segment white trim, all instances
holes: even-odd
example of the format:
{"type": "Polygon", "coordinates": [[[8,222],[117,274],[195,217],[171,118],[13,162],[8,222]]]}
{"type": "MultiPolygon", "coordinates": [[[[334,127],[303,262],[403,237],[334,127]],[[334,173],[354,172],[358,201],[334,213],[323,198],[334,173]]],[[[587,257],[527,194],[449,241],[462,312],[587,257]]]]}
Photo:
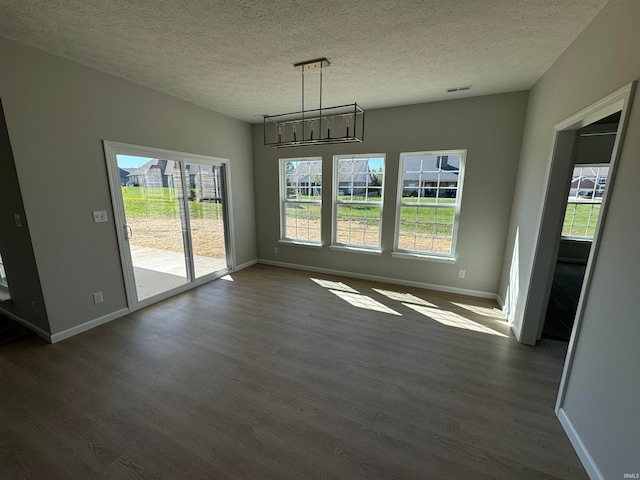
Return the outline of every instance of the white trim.
{"type": "MultiPolygon", "coordinates": [[[[116,319],[133,312],[135,310],[128,308],[124,308],[62,331],[51,335],[48,339],[52,343],[58,342],[116,319]]],[[[224,269],[200,278],[194,283],[189,283],[158,295],[149,298],[139,302],[136,310],[140,310],[158,302],[199,287],[218,279],[230,273],[231,269],[224,269]]],[[[235,271],[257,263],[257,260],[245,264],[235,271]]]]}
{"type": "Polygon", "coordinates": [[[53,334],[50,337],[51,343],[55,343],[84,332],[126,315],[130,313],[128,308],[124,308],[109,314],[96,318],[75,326],[53,334]]]}
{"type": "Polygon", "coordinates": [[[429,261],[443,263],[454,264],[458,261],[455,257],[441,256],[432,255],[415,253],[410,253],[394,251],[395,252],[391,252],[391,256],[395,258],[407,259],[412,260],[429,261]]]}
{"type": "Polygon", "coordinates": [[[387,175],[386,163],[387,163],[386,153],[374,153],[370,154],[342,154],[333,156],[332,167],[332,202],[332,216],[331,241],[330,248],[338,250],[345,250],[361,252],[368,248],[366,246],[351,244],[338,243],[337,238],[338,234],[337,223],[337,218],[339,205],[351,205],[355,204],[362,205],[379,206],[380,210],[378,240],[378,245],[372,250],[377,251],[381,251],[382,241],[382,233],[384,202],[384,194],[387,175]],[[366,202],[362,201],[352,202],[339,200],[339,171],[338,164],[340,160],[359,159],[371,159],[374,158],[382,158],[382,171],[383,179],[380,192],[380,202],[366,202]]]}
{"type": "Polygon", "coordinates": [[[498,293],[496,293],[496,300],[501,310],[504,311],[505,305],[505,303],[498,293]]]}
{"type": "Polygon", "coordinates": [[[560,409],[557,416],[570,441],[589,477],[594,480],[605,480],[605,478],[600,471],[583,442],[580,436],[573,426],[564,409],[560,409]]]}
{"type": "MultiPolygon", "coordinates": [[[[512,332],[513,330],[514,336],[518,342],[522,343],[522,329],[520,324],[519,326],[516,322],[510,321],[510,325],[512,332]]],[[[507,317],[508,319],[508,314],[507,317]]]]}
{"type": "Polygon", "coordinates": [[[13,313],[2,308],[0,308],[0,313],[32,330],[41,337],[51,343],[51,334],[47,332],[41,328],[25,320],[13,313]]]}
{"type": "Polygon", "coordinates": [[[340,244],[338,245],[330,245],[329,248],[330,250],[346,252],[355,253],[365,254],[379,256],[383,253],[380,249],[368,249],[364,247],[350,246],[340,244]]]}
{"type": "Polygon", "coordinates": [[[231,171],[232,161],[229,159],[222,163],[222,173],[224,177],[224,198],[225,202],[224,206],[226,210],[226,218],[224,218],[225,236],[225,244],[227,257],[227,262],[229,269],[234,270],[237,261],[236,256],[235,229],[234,225],[233,204],[232,200],[233,196],[232,192],[231,171]]]}
{"type": "Polygon", "coordinates": [[[232,270],[232,272],[236,272],[244,269],[254,265],[258,263],[258,258],[251,260],[235,267],[232,270]]]}
{"type": "Polygon", "coordinates": [[[291,203],[319,205],[320,209],[320,238],[322,238],[322,207],[324,195],[323,160],[322,156],[315,156],[311,157],[303,157],[279,158],[279,196],[280,218],[280,242],[285,242],[295,244],[303,244],[308,245],[308,243],[294,239],[289,239],[286,235],[286,203],[291,203]],[[297,162],[320,162],[321,192],[321,196],[320,200],[302,201],[286,198],[286,172],[285,163],[297,162]]]}
{"type": "Polygon", "coordinates": [[[197,161],[204,161],[217,167],[230,161],[226,158],[191,153],[171,150],[161,148],[124,143],[107,140],[103,140],[103,144],[107,145],[114,153],[119,154],[129,155],[154,158],[161,157],[165,160],[171,160],[183,162],[186,159],[196,160],[188,163],[197,163],[197,161]]]}
{"type": "MultiPolygon", "coordinates": [[[[118,189],[121,189],[121,182],[117,162],[117,150],[122,144],[104,140],[103,143],[107,168],[114,218],[114,227],[116,231],[126,296],[129,309],[133,311],[136,301],[137,294],[135,290],[135,281],[130,250],[127,244],[126,235],[126,220],[124,212],[124,206],[122,194],[117,194],[118,189]]],[[[136,151],[136,145],[131,150],[136,151]]]]}
{"type": "Polygon", "coordinates": [[[393,251],[392,255],[397,254],[415,255],[425,257],[430,260],[434,257],[439,257],[432,252],[414,251],[399,250],[399,241],[401,214],[402,207],[437,208],[451,208],[454,212],[451,240],[451,248],[449,256],[444,258],[454,259],[445,263],[455,263],[455,253],[459,228],[463,189],[467,150],[465,149],[458,149],[456,150],[443,150],[411,152],[401,152],[399,158],[396,201],[393,251]],[[404,178],[404,168],[405,158],[409,156],[435,156],[440,157],[446,155],[460,155],[460,166],[458,172],[458,179],[456,199],[454,205],[433,203],[424,204],[403,202],[404,178]]]}
{"type": "Polygon", "coordinates": [[[324,273],[334,275],[399,285],[414,287],[456,294],[496,300],[497,294],[495,293],[445,286],[394,278],[377,276],[375,275],[361,274],[352,272],[301,265],[282,262],[278,262],[264,259],[258,259],[258,263],[266,265],[319,273],[324,273]]]}
{"type": "MultiPolygon", "coordinates": [[[[233,220],[231,183],[230,176],[230,160],[228,159],[163,149],[103,140],[104,149],[114,214],[114,221],[118,242],[127,299],[128,310],[132,312],[196,287],[224,275],[233,269],[236,261],[233,220]],[[224,192],[225,240],[227,268],[196,279],[193,273],[192,254],[189,246],[192,242],[189,224],[189,206],[185,204],[185,210],[181,212],[181,222],[183,226],[183,235],[186,235],[184,257],[190,260],[186,263],[188,283],[157,295],[141,300],[137,297],[135,277],[130,249],[124,230],[126,226],[126,217],[121,190],[121,182],[117,158],[118,154],[164,159],[179,162],[182,179],[186,178],[184,168],[184,163],[200,163],[221,168],[224,178],[224,192]]],[[[187,198],[187,183],[183,181],[183,198],[187,198]]]]}

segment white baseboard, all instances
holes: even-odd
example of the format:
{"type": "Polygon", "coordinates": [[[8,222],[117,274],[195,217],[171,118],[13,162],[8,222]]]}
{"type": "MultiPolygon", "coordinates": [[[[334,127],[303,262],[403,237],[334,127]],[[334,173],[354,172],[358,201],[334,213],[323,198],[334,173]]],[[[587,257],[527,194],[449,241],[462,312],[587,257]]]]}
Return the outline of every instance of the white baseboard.
{"type": "Polygon", "coordinates": [[[41,337],[51,343],[51,334],[50,334],[41,328],[4,309],[0,308],[0,313],[32,330],[41,337]]]}
{"type": "Polygon", "coordinates": [[[258,263],[258,259],[254,259],[252,260],[244,263],[235,267],[235,268],[231,271],[236,272],[249,267],[258,263]]]}
{"type": "Polygon", "coordinates": [[[257,263],[268,265],[307,271],[362,279],[386,283],[415,287],[445,292],[482,298],[496,299],[498,294],[494,293],[472,290],[413,281],[351,272],[295,264],[259,259],[257,263]]]}
{"type": "Polygon", "coordinates": [[[496,293],[496,301],[498,302],[500,309],[504,312],[505,307],[505,303],[502,299],[498,293],[496,293]]]}
{"type": "Polygon", "coordinates": [[[581,439],[578,433],[573,426],[565,411],[561,408],[558,413],[558,418],[566,433],[572,445],[589,476],[593,480],[605,480],[605,478],[600,471],[581,439]]]}
{"type": "Polygon", "coordinates": [[[515,337],[518,342],[521,342],[521,329],[519,325],[515,325],[517,324],[515,322],[511,322],[510,325],[510,327],[513,332],[515,337]]]}
{"type": "Polygon", "coordinates": [[[53,334],[50,337],[51,343],[55,343],[91,329],[121,317],[130,313],[128,308],[124,308],[98,318],[90,320],[84,323],[53,334]]]}

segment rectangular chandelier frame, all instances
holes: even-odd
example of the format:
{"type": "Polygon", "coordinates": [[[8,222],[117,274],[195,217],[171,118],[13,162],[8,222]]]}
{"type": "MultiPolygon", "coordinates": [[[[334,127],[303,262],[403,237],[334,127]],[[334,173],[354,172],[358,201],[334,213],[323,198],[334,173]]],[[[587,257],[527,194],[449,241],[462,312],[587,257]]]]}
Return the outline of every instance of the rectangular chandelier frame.
{"type": "Polygon", "coordinates": [[[345,105],[274,115],[268,115],[264,117],[264,145],[269,147],[280,148],[309,145],[352,143],[362,143],[364,136],[364,110],[355,103],[345,105]]]}
{"type": "Polygon", "coordinates": [[[364,136],[364,111],[357,103],[322,108],[322,70],[330,65],[329,61],[325,58],[295,64],[294,67],[301,72],[302,84],[302,110],[278,115],[267,115],[263,116],[264,136],[264,145],[276,148],[315,145],[353,143],[362,143],[364,136]],[[320,74],[319,93],[319,108],[309,110],[305,109],[304,75],[307,70],[319,70],[320,74]]]}

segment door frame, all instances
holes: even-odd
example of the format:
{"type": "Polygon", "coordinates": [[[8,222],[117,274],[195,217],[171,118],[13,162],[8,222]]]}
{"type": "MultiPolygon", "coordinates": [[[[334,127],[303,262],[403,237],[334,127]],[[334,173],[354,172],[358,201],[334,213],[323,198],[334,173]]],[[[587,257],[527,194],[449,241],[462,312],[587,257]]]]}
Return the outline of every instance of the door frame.
{"type": "MultiPolygon", "coordinates": [[[[236,262],[231,195],[230,167],[230,159],[202,155],[112,141],[103,140],[103,145],[108,176],[114,217],[114,222],[119,248],[128,309],[132,312],[196,287],[227,274],[235,269],[236,262]],[[126,218],[121,190],[121,182],[117,160],[118,154],[154,158],[158,158],[180,162],[182,175],[184,180],[184,163],[189,162],[199,162],[216,165],[222,167],[221,177],[224,197],[223,208],[223,219],[225,231],[225,245],[228,268],[206,275],[163,293],[138,301],[137,296],[135,278],[130,250],[128,245],[126,227],[126,218]]],[[[193,272],[193,260],[190,246],[185,246],[186,266],[188,274],[193,272]]],[[[187,229],[189,225],[189,215],[186,215],[187,229]]],[[[183,190],[187,186],[183,180],[183,190]]]]}
{"type": "Polygon", "coordinates": [[[566,208],[566,197],[569,187],[568,183],[574,162],[577,131],[582,128],[598,120],[620,111],[621,115],[611,156],[607,190],[604,195],[588,261],[569,347],[570,357],[574,340],[579,330],[584,301],[587,297],[591,278],[592,267],[597,257],[599,241],[605,225],[609,194],[613,189],[617,167],[617,161],[620,156],[628,119],[631,100],[637,83],[631,82],[613,93],[555,125],[553,135],[553,146],[546,178],[547,184],[535,247],[533,265],[525,301],[521,325],[515,333],[519,342],[534,345],[540,337],[552,283],[554,270],[558,252],[564,215],[566,208]]]}

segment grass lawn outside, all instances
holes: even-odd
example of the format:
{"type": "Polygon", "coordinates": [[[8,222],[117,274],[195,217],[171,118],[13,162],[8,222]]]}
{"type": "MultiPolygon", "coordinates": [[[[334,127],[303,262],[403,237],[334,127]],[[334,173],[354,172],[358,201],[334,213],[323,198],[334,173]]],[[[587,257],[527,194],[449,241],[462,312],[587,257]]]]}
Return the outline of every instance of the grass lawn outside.
{"type": "Polygon", "coordinates": [[[562,234],[564,236],[593,238],[601,207],[601,203],[572,203],[567,204],[563,225],[562,234]]]}
{"type": "MultiPolygon", "coordinates": [[[[434,251],[440,253],[450,253],[455,211],[450,207],[455,203],[455,199],[437,199],[439,206],[431,206],[437,200],[433,198],[411,198],[407,197],[403,201],[411,205],[401,206],[399,248],[407,250],[415,250],[427,252],[434,251]],[[449,205],[444,208],[439,205],[449,205]]],[[[382,201],[379,196],[368,199],[375,204],[338,204],[336,237],[339,243],[378,247],[379,242],[381,210],[382,205],[374,205],[382,201]]],[[[320,241],[321,204],[305,202],[319,199],[308,196],[299,196],[292,202],[286,203],[286,237],[299,240],[320,241]]],[[[337,198],[342,201],[367,201],[364,197],[341,196],[337,198]]]]}
{"type": "MultiPolygon", "coordinates": [[[[182,196],[180,190],[172,187],[122,187],[127,222],[133,231],[132,244],[180,252],[184,250],[181,227],[180,200],[182,196]]],[[[408,197],[402,200],[411,205],[402,205],[400,212],[400,247],[410,250],[449,252],[454,220],[454,209],[437,206],[424,206],[425,202],[431,204],[437,199],[408,197]]],[[[347,244],[351,243],[366,246],[378,246],[382,203],[381,197],[371,197],[370,202],[380,204],[340,204],[337,209],[337,237],[339,242],[347,244]]],[[[195,255],[212,256],[224,256],[224,236],[222,204],[190,200],[188,204],[195,255]]],[[[290,202],[286,207],[287,236],[299,240],[320,241],[321,203],[304,203],[317,198],[301,196],[295,199],[303,203],[290,202]]],[[[364,197],[340,196],[339,200],[365,201],[364,197]]],[[[439,204],[454,204],[456,199],[438,199],[439,204]]]]}
{"type": "MultiPolygon", "coordinates": [[[[177,252],[184,252],[179,190],[175,188],[163,187],[156,188],[134,187],[122,187],[123,198],[127,223],[131,230],[132,236],[129,242],[133,245],[177,252]]],[[[225,246],[223,212],[221,203],[200,202],[192,199],[188,203],[191,232],[192,246],[194,255],[215,258],[225,258],[226,254],[225,246]]]]}

